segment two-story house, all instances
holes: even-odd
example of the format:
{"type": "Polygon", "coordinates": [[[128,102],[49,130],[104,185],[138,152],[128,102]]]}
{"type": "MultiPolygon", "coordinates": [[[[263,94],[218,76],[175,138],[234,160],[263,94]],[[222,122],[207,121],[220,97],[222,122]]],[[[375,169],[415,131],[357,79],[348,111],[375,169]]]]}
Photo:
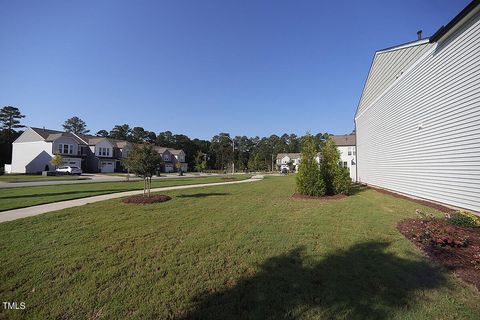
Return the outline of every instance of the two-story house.
{"type": "Polygon", "coordinates": [[[356,138],[354,134],[349,135],[338,135],[332,136],[333,141],[336,143],[338,150],[340,154],[340,166],[348,168],[352,181],[356,181],[356,138]]]}
{"type": "Polygon", "coordinates": [[[182,150],[173,149],[169,149],[169,150],[173,157],[173,161],[174,167],[175,168],[179,167],[180,168],[182,172],[187,172],[188,168],[188,165],[185,160],[186,155],[184,151],[182,150]]]}
{"type": "Polygon", "coordinates": [[[84,141],[74,134],[42,128],[29,127],[12,143],[12,158],[11,173],[38,173],[36,172],[55,170],[49,162],[55,154],[60,154],[63,158],[65,164],[85,169],[88,147],[84,141]]]}
{"type": "Polygon", "coordinates": [[[187,172],[188,168],[188,164],[186,163],[185,158],[186,154],[183,150],[179,150],[157,146],[154,146],[155,150],[159,153],[163,161],[161,169],[162,172],[168,173],[177,171],[177,166],[178,164],[183,172],[187,172]]]}
{"type": "MultiPolygon", "coordinates": [[[[293,167],[295,172],[297,172],[301,161],[301,154],[299,153],[278,153],[277,156],[276,160],[276,164],[279,169],[283,166],[292,164],[293,167]]],[[[320,153],[317,153],[317,155],[315,159],[319,164],[320,162],[320,153]]]]}
{"type": "Polygon", "coordinates": [[[168,148],[157,146],[153,148],[158,152],[162,159],[161,171],[167,173],[174,172],[174,167],[173,158],[174,158],[168,148]]]}
{"type": "MultiPolygon", "coordinates": [[[[356,142],[355,135],[335,135],[331,137],[336,144],[340,154],[340,158],[339,165],[348,168],[351,177],[354,182],[356,179],[356,142]]],[[[276,158],[276,164],[279,169],[284,165],[289,165],[291,162],[295,171],[298,171],[298,168],[301,161],[301,153],[279,153],[276,158]]],[[[321,159],[321,155],[322,154],[318,153],[315,159],[320,165],[321,159]]]]}
{"type": "Polygon", "coordinates": [[[104,173],[119,172],[125,171],[122,165],[122,159],[127,156],[129,151],[131,148],[131,143],[126,141],[113,139],[104,137],[100,137],[85,135],[78,135],[88,147],[88,155],[86,161],[86,171],[91,172],[100,172],[104,173]]]}

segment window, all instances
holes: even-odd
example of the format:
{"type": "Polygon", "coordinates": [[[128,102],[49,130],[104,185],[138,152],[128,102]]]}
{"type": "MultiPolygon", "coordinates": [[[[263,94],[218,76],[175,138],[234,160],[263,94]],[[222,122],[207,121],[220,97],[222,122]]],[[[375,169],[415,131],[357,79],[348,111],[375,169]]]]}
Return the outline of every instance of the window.
{"type": "Polygon", "coordinates": [[[62,154],[73,154],[73,145],[71,144],[59,144],[58,147],[58,152],[62,154]]]}
{"type": "Polygon", "coordinates": [[[343,165],[346,169],[348,166],[348,165],[346,161],[344,163],[343,161],[343,165]]]}
{"type": "Polygon", "coordinates": [[[352,155],[352,147],[348,147],[348,155],[352,155]]]}
{"type": "Polygon", "coordinates": [[[110,148],[108,148],[100,147],[99,150],[98,155],[103,156],[110,156],[110,148]]]}

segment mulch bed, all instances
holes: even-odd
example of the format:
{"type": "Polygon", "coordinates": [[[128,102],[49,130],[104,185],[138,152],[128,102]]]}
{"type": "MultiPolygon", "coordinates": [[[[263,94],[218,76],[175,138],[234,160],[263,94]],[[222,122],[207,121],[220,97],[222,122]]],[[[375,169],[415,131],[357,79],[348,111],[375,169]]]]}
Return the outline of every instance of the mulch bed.
{"type": "Polygon", "coordinates": [[[422,220],[424,219],[408,219],[398,223],[397,227],[400,232],[417,246],[428,256],[445,267],[453,272],[466,282],[473,284],[476,288],[480,290],[480,228],[466,228],[453,225],[444,220],[440,219],[422,220]]]}
{"type": "Polygon", "coordinates": [[[147,204],[163,202],[171,200],[171,197],[166,195],[152,195],[149,197],[141,195],[135,195],[137,196],[132,196],[121,199],[123,203],[132,204],[147,204]]]}
{"type": "Polygon", "coordinates": [[[220,179],[225,180],[236,180],[236,178],[234,177],[223,177],[220,179]]]}
{"type": "Polygon", "coordinates": [[[377,188],[370,186],[369,187],[369,188],[381,193],[390,195],[397,198],[409,200],[420,204],[437,210],[445,213],[449,213],[453,211],[452,209],[437,203],[430,202],[425,200],[417,199],[403,195],[390,191],[383,189],[377,188]]]}
{"type": "Polygon", "coordinates": [[[292,196],[292,198],[297,199],[316,200],[336,200],[345,198],[348,197],[344,194],[330,195],[332,196],[327,195],[323,196],[311,196],[305,195],[298,193],[294,193],[292,196]]]}

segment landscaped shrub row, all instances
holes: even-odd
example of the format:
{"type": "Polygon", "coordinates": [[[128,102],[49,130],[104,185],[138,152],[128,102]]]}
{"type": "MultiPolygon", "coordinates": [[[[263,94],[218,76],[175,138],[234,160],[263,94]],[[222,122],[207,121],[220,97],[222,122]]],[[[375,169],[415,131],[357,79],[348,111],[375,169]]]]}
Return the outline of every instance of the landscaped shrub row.
{"type": "Polygon", "coordinates": [[[337,146],[333,140],[329,137],[323,144],[320,153],[320,168],[317,162],[317,147],[313,136],[308,134],[303,137],[302,144],[301,161],[297,176],[297,192],[303,195],[310,196],[321,196],[328,195],[330,196],[342,193],[348,195],[351,187],[351,181],[350,174],[347,168],[339,166],[340,155],[337,146]]]}

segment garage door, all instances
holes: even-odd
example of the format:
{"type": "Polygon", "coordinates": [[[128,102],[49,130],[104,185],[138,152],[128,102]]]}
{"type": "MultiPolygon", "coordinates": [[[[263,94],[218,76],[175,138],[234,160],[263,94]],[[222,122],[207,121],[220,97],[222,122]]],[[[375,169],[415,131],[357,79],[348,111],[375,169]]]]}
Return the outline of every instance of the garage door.
{"type": "Polygon", "coordinates": [[[64,165],[73,166],[77,166],[75,167],[81,168],[81,161],[82,160],[78,159],[65,158],[64,161],[64,165]]]}
{"type": "Polygon", "coordinates": [[[114,162],[101,162],[101,166],[100,170],[103,174],[104,173],[114,172],[114,162]]]}

